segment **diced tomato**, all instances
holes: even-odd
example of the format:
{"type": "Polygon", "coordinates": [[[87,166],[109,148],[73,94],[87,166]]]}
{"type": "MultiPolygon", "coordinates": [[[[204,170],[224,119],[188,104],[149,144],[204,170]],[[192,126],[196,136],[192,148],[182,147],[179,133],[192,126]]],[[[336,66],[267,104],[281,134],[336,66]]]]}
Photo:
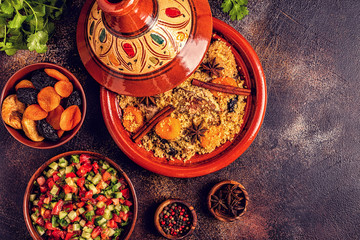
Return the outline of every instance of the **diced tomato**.
{"type": "Polygon", "coordinates": [[[53,179],[55,182],[59,180],[60,178],[56,173],[54,176],[53,174],[53,179]]]}
{"type": "Polygon", "coordinates": [[[79,178],[77,181],[77,185],[81,188],[85,187],[84,186],[85,180],[85,178],[81,177],[83,178],[79,178]]]}
{"type": "Polygon", "coordinates": [[[80,220],[80,217],[78,216],[73,220],[70,222],[75,222],[80,220]]]}
{"type": "Polygon", "coordinates": [[[93,205],[96,205],[97,203],[96,199],[91,198],[87,201],[93,205]]]}
{"type": "Polygon", "coordinates": [[[121,219],[118,215],[114,214],[113,215],[113,220],[118,223],[121,223],[121,219]]]}
{"type": "Polygon", "coordinates": [[[107,204],[105,205],[109,205],[112,204],[112,200],[110,199],[105,202],[107,204]]]}
{"type": "Polygon", "coordinates": [[[80,202],[76,204],[78,208],[80,208],[84,206],[86,204],[84,202],[80,202]]]}
{"type": "Polygon", "coordinates": [[[98,208],[95,212],[96,215],[103,215],[104,213],[105,207],[101,208],[98,208]]]}
{"type": "Polygon", "coordinates": [[[73,172],[68,173],[66,174],[66,178],[71,178],[76,177],[75,173],[73,172]]]}
{"type": "Polygon", "coordinates": [[[43,193],[47,192],[48,188],[44,185],[42,186],[40,186],[40,191],[43,193]]]}
{"type": "Polygon", "coordinates": [[[46,219],[50,219],[51,215],[51,211],[49,210],[45,210],[44,215],[43,213],[43,218],[46,219]]]}
{"type": "Polygon", "coordinates": [[[66,185],[68,184],[64,185],[63,189],[64,189],[65,194],[71,193],[72,192],[72,188],[68,185],[66,185]]]}
{"type": "Polygon", "coordinates": [[[46,180],[45,179],[43,176],[41,176],[37,178],[37,182],[40,186],[44,185],[46,180]]]}
{"type": "Polygon", "coordinates": [[[93,239],[100,235],[102,228],[100,226],[96,226],[98,227],[95,227],[91,234],[91,236],[93,239]]]}
{"type": "Polygon", "coordinates": [[[86,172],[90,172],[92,169],[92,165],[90,163],[86,163],[79,168],[81,168],[82,166],[83,170],[84,168],[86,172]]]}
{"type": "Polygon", "coordinates": [[[87,163],[91,164],[89,163],[91,163],[90,159],[90,155],[85,154],[81,154],[79,160],[80,158],[80,164],[87,163]]]}
{"type": "Polygon", "coordinates": [[[124,203],[126,206],[130,206],[129,207],[133,205],[132,202],[131,202],[127,200],[126,199],[124,203]]]}
{"type": "Polygon", "coordinates": [[[106,171],[106,173],[105,171],[102,177],[104,181],[109,181],[107,180],[111,179],[111,174],[110,173],[106,171]]]}
{"type": "Polygon", "coordinates": [[[56,239],[65,239],[65,232],[59,230],[55,230],[52,232],[52,236],[56,239]]]}
{"type": "Polygon", "coordinates": [[[106,228],[102,230],[101,234],[101,238],[104,239],[108,239],[109,230],[110,229],[106,228]]]}
{"type": "Polygon", "coordinates": [[[44,204],[49,204],[52,198],[51,194],[50,196],[47,197],[43,200],[44,204]]]}
{"type": "Polygon", "coordinates": [[[98,172],[99,166],[97,162],[95,162],[91,165],[93,166],[93,170],[97,175],[98,172]]]}
{"type": "Polygon", "coordinates": [[[70,191],[73,193],[77,194],[78,188],[73,186],[70,186],[72,190],[70,191]]]}
{"type": "Polygon", "coordinates": [[[74,209],[73,204],[70,203],[63,206],[64,211],[69,212],[70,212],[74,209]]]}
{"type": "Polygon", "coordinates": [[[94,223],[93,223],[90,221],[86,223],[85,226],[89,228],[94,229],[95,227],[94,223]]]}
{"type": "Polygon", "coordinates": [[[129,189],[127,188],[122,190],[121,189],[122,196],[127,199],[130,197],[129,193],[129,189]]]}
{"type": "Polygon", "coordinates": [[[125,200],[123,199],[119,199],[119,202],[122,204],[124,204],[125,200]]]}
{"type": "Polygon", "coordinates": [[[107,199],[104,195],[100,195],[95,199],[98,201],[103,202],[107,201],[107,199]]]}
{"type": "Polygon", "coordinates": [[[119,203],[119,199],[114,198],[113,200],[112,198],[112,201],[114,205],[118,205],[119,203]]]}
{"type": "Polygon", "coordinates": [[[38,217],[38,219],[36,221],[37,224],[43,227],[44,227],[45,223],[44,219],[42,217],[38,217]]]}
{"type": "Polygon", "coordinates": [[[66,235],[65,240],[70,240],[71,239],[73,235],[74,235],[76,234],[72,232],[68,232],[66,235]]]}
{"type": "Polygon", "coordinates": [[[87,204],[89,205],[86,205],[86,209],[89,211],[92,211],[94,209],[92,205],[91,204],[87,204]]]}
{"type": "Polygon", "coordinates": [[[117,224],[114,220],[110,220],[107,222],[107,226],[111,228],[117,228],[117,224]]]}
{"type": "Polygon", "coordinates": [[[51,222],[47,221],[45,224],[45,228],[49,230],[56,230],[58,229],[53,227],[51,222]]]}
{"type": "Polygon", "coordinates": [[[48,186],[50,190],[53,186],[54,184],[55,186],[55,183],[53,179],[51,179],[50,181],[49,179],[48,186]]]}
{"type": "Polygon", "coordinates": [[[119,216],[123,221],[127,221],[128,217],[128,214],[122,211],[119,212],[119,216]]]}
{"type": "Polygon", "coordinates": [[[77,176],[82,177],[87,173],[85,170],[85,168],[84,170],[81,166],[77,172],[76,171],[77,176]]]}
{"type": "Polygon", "coordinates": [[[54,208],[52,210],[51,214],[54,215],[58,215],[61,210],[63,206],[64,202],[61,198],[56,204],[54,208]]]}
{"type": "Polygon", "coordinates": [[[93,191],[87,191],[85,194],[85,198],[88,199],[92,198],[93,195],[93,191]]]}

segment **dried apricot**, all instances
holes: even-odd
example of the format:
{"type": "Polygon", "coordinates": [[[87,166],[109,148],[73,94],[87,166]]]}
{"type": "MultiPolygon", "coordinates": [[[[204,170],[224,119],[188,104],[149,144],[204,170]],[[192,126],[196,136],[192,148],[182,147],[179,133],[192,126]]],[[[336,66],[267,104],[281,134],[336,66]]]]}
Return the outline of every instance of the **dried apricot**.
{"type": "Polygon", "coordinates": [[[24,80],[20,81],[17,85],[16,83],[15,90],[17,90],[21,88],[35,88],[32,82],[28,80],[24,80]]]}
{"type": "Polygon", "coordinates": [[[61,97],[58,95],[53,87],[49,86],[42,89],[38,94],[37,98],[38,102],[42,109],[43,109],[47,112],[49,112],[53,110],[59,106],[60,104],[61,97]]]}
{"type": "Polygon", "coordinates": [[[65,131],[60,129],[61,130],[57,130],[57,134],[60,139],[63,135],[65,131]]]}
{"type": "Polygon", "coordinates": [[[175,118],[170,117],[166,117],[155,126],[155,131],[160,137],[164,139],[171,140],[176,138],[180,135],[181,129],[181,125],[179,120],[175,118]]]}
{"type": "MultiPolygon", "coordinates": [[[[236,80],[232,78],[228,77],[219,77],[221,78],[216,78],[211,81],[213,83],[219,84],[232,86],[237,87],[238,87],[236,80]]],[[[225,97],[229,95],[231,94],[219,92],[212,90],[211,89],[211,93],[216,97],[225,97]]]]}
{"type": "Polygon", "coordinates": [[[221,126],[212,126],[205,132],[203,137],[201,137],[201,146],[206,149],[209,150],[215,149],[219,144],[220,146],[221,141],[223,138],[223,130],[221,126]]]}
{"type": "Polygon", "coordinates": [[[22,129],[21,120],[21,118],[24,112],[25,108],[26,105],[18,100],[16,94],[14,94],[7,96],[4,100],[2,105],[1,114],[3,119],[6,124],[16,129],[22,129]]]}
{"type": "Polygon", "coordinates": [[[144,122],[143,120],[143,116],[141,112],[138,108],[131,106],[129,106],[124,109],[123,117],[122,120],[123,120],[123,124],[126,130],[130,132],[135,132],[142,126],[144,122]]]}
{"type": "Polygon", "coordinates": [[[31,120],[41,120],[47,117],[48,113],[41,108],[38,104],[31,104],[33,105],[29,105],[25,110],[23,116],[31,120]]]}
{"type": "Polygon", "coordinates": [[[60,81],[56,83],[54,87],[55,90],[60,96],[65,98],[70,96],[70,95],[73,91],[73,84],[69,81],[60,81]]]}
{"type": "Polygon", "coordinates": [[[72,105],[64,110],[62,114],[61,113],[60,126],[61,130],[68,131],[73,129],[81,120],[81,112],[78,106],[76,105],[72,105]]]}
{"type": "Polygon", "coordinates": [[[69,81],[69,79],[63,74],[57,70],[55,69],[46,68],[45,70],[44,68],[44,70],[47,75],[60,81],[69,81]]]}
{"type": "Polygon", "coordinates": [[[39,142],[44,140],[44,137],[40,135],[37,129],[37,126],[35,121],[27,118],[25,117],[23,117],[22,120],[22,128],[26,136],[32,140],[32,141],[39,142]]]}
{"type": "Polygon", "coordinates": [[[64,108],[60,105],[52,111],[48,113],[46,120],[55,130],[60,130],[60,122],[61,116],[64,111],[64,108]]]}

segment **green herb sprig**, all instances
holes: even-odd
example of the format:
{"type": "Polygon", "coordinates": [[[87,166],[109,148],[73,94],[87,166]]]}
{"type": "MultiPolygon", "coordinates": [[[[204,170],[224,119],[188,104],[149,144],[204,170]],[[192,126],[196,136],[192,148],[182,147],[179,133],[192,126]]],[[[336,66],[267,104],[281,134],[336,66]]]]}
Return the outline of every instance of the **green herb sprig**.
{"type": "Polygon", "coordinates": [[[247,8],[248,0],[224,0],[221,6],[223,11],[224,12],[229,14],[232,21],[233,20],[240,20],[244,18],[249,12],[247,8]]]}
{"type": "Polygon", "coordinates": [[[53,21],[58,19],[64,11],[66,0],[0,0],[0,51],[5,51],[7,55],[14,55],[18,50],[23,49],[34,50],[39,53],[45,53],[47,50],[47,43],[54,30],[54,25],[53,21]]]}

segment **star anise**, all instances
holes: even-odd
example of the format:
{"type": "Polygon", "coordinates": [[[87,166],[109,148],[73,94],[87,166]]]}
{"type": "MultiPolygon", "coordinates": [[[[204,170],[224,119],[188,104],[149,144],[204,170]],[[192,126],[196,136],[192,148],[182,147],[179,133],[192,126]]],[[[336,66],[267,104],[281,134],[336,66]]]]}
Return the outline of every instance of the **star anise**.
{"type": "Polygon", "coordinates": [[[219,211],[223,209],[223,210],[227,210],[228,208],[224,202],[224,200],[220,198],[215,195],[211,195],[211,199],[210,200],[212,203],[211,208],[215,210],[219,210],[219,211]]]}
{"type": "Polygon", "coordinates": [[[239,189],[238,185],[232,185],[228,184],[223,191],[227,200],[227,204],[230,205],[232,199],[234,199],[238,201],[239,202],[243,199],[243,195],[242,197],[243,192],[239,189]]]}
{"type": "Polygon", "coordinates": [[[157,106],[156,105],[156,97],[154,96],[148,96],[144,97],[141,97],[139,101],[140,101],[141,104],[143,104],[148,107],[151,105],[157,106]]]}
{"type": "Polygon", "coordinates": [[[203,138],[204,134],[208,129],[203,126],[204,121],[203,120],[200,124],[196,125],[195,125],[194,121],[192,124],[192,128],[191,126],[188,131],[188,136],[190,136],[192,145],[193,143],[194,145],[196,141],[198,141],[200,142],[202,136],[203,138]]]}
{"type": "Polygon", "coordinates": [[[206,72],[211,76],[215,75],[216,77],[220,77],[220,71],[221,71],[225,68],[219,66],[218,62],[217,64],[215,63],[216,59],[216,57],[206,63],[201,63],[202,70],[206,72]]]}

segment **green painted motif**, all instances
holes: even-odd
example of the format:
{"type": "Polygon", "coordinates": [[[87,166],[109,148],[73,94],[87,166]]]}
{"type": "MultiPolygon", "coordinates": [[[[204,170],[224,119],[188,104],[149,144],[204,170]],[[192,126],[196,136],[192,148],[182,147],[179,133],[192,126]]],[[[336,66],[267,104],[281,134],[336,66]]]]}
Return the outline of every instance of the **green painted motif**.
{"type": "Polygon", "coordinates": [[[105,42],[106,36],[106,31],[104,27],[101,31],[100,35],[99,36],[100,43],[101,41],[102,43],[105,42]]]}
{"type": "Polygon", "coordinates": [[[153,40],[157,43],[161,45],[162,44],[163,44],[165,40],[159,35],[155,33],[151,33],[150,35],[153,40]]]}
{"type": "Polygon", "coordinates": [[[90,35],[92,35],[93,34],[95,21],[93,21],[90,27],[90,35]]]}

